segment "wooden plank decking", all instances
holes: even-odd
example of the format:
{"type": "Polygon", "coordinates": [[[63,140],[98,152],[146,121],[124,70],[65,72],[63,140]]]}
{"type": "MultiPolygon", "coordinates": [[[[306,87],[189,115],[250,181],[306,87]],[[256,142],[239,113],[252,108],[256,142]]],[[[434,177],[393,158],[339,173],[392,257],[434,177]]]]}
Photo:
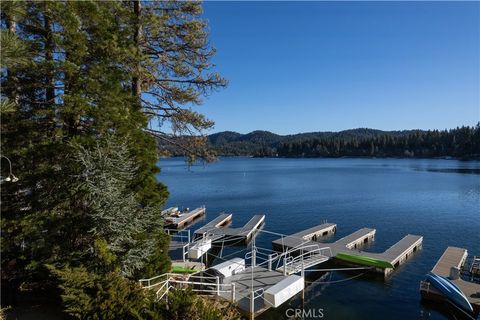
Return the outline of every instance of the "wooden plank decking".
{"type": "Polygon", "coordinates": [[[450,269],[454,266],[460,269],[464,264],[468,255],[468,251],[466,249],[455,247],[448,247],[444,252],[433,268],[432,272],[438,275],[445,277],[449,277],[450,273],[450,269]]]}

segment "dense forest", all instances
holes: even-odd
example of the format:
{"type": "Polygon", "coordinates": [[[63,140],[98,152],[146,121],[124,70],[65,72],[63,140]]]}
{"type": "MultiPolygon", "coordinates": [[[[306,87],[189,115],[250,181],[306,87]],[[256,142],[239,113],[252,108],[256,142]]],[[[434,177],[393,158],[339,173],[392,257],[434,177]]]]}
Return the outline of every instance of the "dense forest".
{"type": "Polygon", "coordinates": [[[167,302],[157,300],[153,292],[140,287],[138,279],[151,277],[170,271],[171,262],[168,253],[169,237],[163,230],[162,207],[168,196],[168,189],[156,179],[159,149],[178,134],[183,140],[175,145],[189,158],[206,157],[205,140],[197,137],[214,123],[189,108],[199,103],[206,93],[225,86],[226,82],[214,69],[210,59],[215,51],[209,44],[207,23],[202,19],[202,3],[181,1],[86,1],[1,1],[1,177],[1,300],[0,319],[6,318],[59,319],[204,319],[223,319],[237,316],[235,312],[224,309],[187,291],[170,291],[167,302]]]}
{"type": "Polygon", "coordinates": [[[453,157],[463,159],[469,159],[480,158],[480,123],[472,127],[464,126],[449,130],[427,130],[384,131],[371,129],[355,129],[336,132],[317,132],[280,136],[267,131],[255,131],[244,135],[233,132],[223,132],[210,135],[209,142],[219,155],[229,156],[286,157],[342,157],[346,156],[355,157],[453,157]]]}

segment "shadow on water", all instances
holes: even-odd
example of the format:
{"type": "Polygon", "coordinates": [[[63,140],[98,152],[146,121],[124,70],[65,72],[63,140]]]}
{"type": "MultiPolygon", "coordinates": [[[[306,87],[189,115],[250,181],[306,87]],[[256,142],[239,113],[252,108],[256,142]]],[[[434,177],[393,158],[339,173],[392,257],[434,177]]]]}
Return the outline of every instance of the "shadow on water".
{"type": "Polygon", "coordinates": [[[476,319],[475,318],[467,316],[456,308],[446,303],[441,303],[425,300],[421,300],[420,304],[424,309],[425,317],[421,319],[429,319],[428,315],[431,311],[435,311],[443,315],[449,319],[468,320],[476,319]]]}
{"type": "Polygon", "coordinates": [[[416,171],[438,172],[441,173],[452,173],[471,174],[480,174],[480,168],[415,168],[416,171]]]}

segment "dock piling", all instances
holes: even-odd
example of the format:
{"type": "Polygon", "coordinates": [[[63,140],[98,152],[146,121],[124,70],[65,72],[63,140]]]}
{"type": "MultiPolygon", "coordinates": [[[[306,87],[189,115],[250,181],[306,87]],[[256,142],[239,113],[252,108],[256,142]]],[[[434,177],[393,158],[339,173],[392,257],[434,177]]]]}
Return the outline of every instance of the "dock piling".
{"type": "Polygon", "coordinates": [[[255,293],[252,285],[252,290],[250,294],[250,319],[253,320],[254,320],[255,316],[254,299],[255,298],[254,295],[255,293]]]}
{"type": "Polygon", "coordinates": [[[231,283],[231,302],[234,303],[235,301],[235,283],[233,283],[235,282],[231,283]]]}

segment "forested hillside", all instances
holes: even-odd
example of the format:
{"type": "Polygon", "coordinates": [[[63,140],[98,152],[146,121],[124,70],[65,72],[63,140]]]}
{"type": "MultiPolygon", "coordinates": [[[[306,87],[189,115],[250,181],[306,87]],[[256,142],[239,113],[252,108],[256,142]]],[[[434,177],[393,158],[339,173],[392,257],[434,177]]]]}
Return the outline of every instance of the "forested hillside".
{"type": "Polygon", "coordinates": [[[451,157],[470,159],[480,157],[480,123],[473,127],[464,126],[449,130],[427,130],[383,131],[379,130],[362,128],[335,132],[316,132],[282,136],[266,131],[255,131],[244,135],[233,132],[222,132],[210,135],[208,139],[210,144],[219,155],[230,156],[258,156],[301,157],[340,157],[344,156],[361,157],[451,157]]]}

